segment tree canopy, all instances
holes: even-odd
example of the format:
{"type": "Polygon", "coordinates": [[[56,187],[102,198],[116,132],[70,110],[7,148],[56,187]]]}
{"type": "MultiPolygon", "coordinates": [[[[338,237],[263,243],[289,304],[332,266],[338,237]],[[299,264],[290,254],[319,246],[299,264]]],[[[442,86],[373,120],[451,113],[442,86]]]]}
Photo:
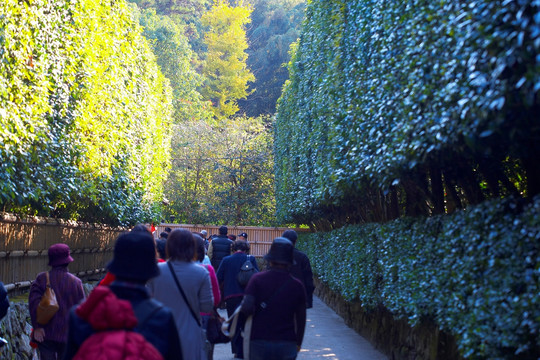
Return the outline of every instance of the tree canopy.
{"type": "Polygon", "coordinates": [[[243,6],[232,7],[224,0],[217,0],[210,11],[204,14],[201,20],[203,26],[209,28],[204,36],[204,42],[206,49],[202,67],[202,73],[205,79],[204,85],[200,89],[201,94],[213,104],[214,114],[219,117],[227,117],[235,114],[238,110],[237,100],[248,95],[248,83],[256,79],[246,66],[247,53],[245,51],[248,46],[244,26],[250,22],[251,7],[243,6]]]}

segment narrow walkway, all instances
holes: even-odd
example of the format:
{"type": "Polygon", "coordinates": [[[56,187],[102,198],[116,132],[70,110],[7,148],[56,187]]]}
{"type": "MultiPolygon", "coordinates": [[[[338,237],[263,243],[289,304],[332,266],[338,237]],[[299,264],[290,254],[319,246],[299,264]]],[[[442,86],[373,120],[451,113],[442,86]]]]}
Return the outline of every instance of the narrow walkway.
{"type": "MultiPolygon", "coordinates": [[[[343,319],[318,298],[314,297],[314,305],[312,309],[308,309],[307,316],[306,330],[302,349],[297,359],[302,360],[322,359],[329,360],[388,360],[385,356],[374,348],[370,343],[345,324],[343,319]]],[[[214,356],[214,360],[230,360],[233,358],[230,349],[230,344],[219,344],[215,346],[214,356]]]]}

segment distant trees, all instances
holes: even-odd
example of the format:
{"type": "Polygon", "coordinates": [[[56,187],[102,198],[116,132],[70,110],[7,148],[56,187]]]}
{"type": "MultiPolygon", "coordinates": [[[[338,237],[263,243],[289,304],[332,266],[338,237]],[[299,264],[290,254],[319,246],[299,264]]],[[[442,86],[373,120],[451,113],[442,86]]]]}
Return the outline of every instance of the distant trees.
{"type": "Polygon", "coordinates": [[[240,112],[250,116],[258,116],[262,114],[272,115],[275,111],[277,100],[281,94],[283,85],[288,76],[286,65],[290,59],[289,50],[291,44],[298,39],[304,14],[306,0],[253,0],[253,9],[251,25],[246,29],[249,43],[247,65],[257,79],[250,86],[250,93],[246,99],[239,99],[240,112]]]}
{"type": "Polygon", "coordinates": [[[176,126],[173,142],[173,166],[165,188],[171,204],[166,210],[168,215],[174,215],[178,222],[193,223],[218,223],[264,225],[275,225],[275,201],[273,195],[273,183],[272,138],[271,133],[264,126],[265,120],[261,118],[241,118],[224,119],[219,126],[211,125],[205,121],[194,121],[176,126]]]}
{"type": "Polygon", "coordinates": [[[248,83],[256,79],[246,66],[247,53],[245,51],[248,46],[244,26],[250,22],[251,8],[241,5],[234,7],[230,6],[225,0],[216,0],[211,10],[203,15],[201,24],[207,28],[204,38],[206,49],[202,66],[202,73],[204,77],[204,85],[199,89],[204,98],[212,101],[214,114],[219,117],[228,117],[235,114],[238,110],[237,100],[246,97],[248,93],[247,89],[248,83]]]}

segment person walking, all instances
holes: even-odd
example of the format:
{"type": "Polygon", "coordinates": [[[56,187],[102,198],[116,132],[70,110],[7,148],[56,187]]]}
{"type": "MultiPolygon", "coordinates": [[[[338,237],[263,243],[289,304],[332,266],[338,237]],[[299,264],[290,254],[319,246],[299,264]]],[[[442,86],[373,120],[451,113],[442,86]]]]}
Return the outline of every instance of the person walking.
{"type": "Polygon", "coordinates": [[[313,275],[311,266],[310,261],[307,255],[301,251],[296,248],[296,243],[298,236],[295,230],[286,230],[282,235],[282,237],[290,240],[293,244],[295,246],[294,251],[294,262],[290,270],[291,275],[295,277],[300,280],[303,284],[305,288],[306,292],[306,308],[313,308],[313,293],[315,288],[313,280],[313,275]]]}
{"type": "Polygon", "coordinates": [[[304,287],[301,282],[290,274],[290,269],[294,261],[293,251],[295,247],[289,239],[279,237],[273,240],[269,251],[265,258],[270,264],[269,270],[257,273],[252,276],[245,290],[244,298],[239,312],[246,317],[252,316],[252,323],[250,335],[249,360],[292,360],[296,358],[302,344],[306,321],[306,299],[304,287]]]}
{"type": "Polygon", "coordinates": [[[81,280],[74,275],[68,272],[68,265],[74,260],[70,255],[70,250],[68,245],[62,243],[58,243],[49,247],[48,252],[50,271],[38,273],[36,280],[32,284],[30,290],[28,303],[32,327],[33,327],[33,340],[37,342],[41,360],[58,360],[63,358],[67,343],[68,321],[70,308],[85,299],[85,296],[81,280]],[[41,324],[37,322],[37,309],[41,299],[45,292],[49,285],[56,295],[59,309],[47,324],[41,324]]]}
{"type": "MultiPolygon", "coordinates": [[[[256,271],[260,271],[254,256],[249,256],[249,244],[245,241],[237,240],[234,245],[236,252],[232,255],[224,257],[217,272],[217,278],[223,289],[223,297],[225,301],[228,316],[231,316],[242,301],[244,294],[244,289],[237,280],[237,276],[243,264],[249,259],[256,271]]],[[[231,350],[235,357],[241,359],[243,358],[243,339],[241,333],[242,327],[241,323],[236,333],[231,341],[231,350]]]]}
{"type": "MultiPolygon", "coordinates": [[[[97,286],[92,292],[86,302],[71,311],[70,316],[67,349],[65,359],[69,360],[76,356],[83,343],[91,336],[101,331],[106,339],[110,334],[110,341],[114,341],[116,349],[129,349],[130,345],[124,336],[117,340],[111,335],[110,330],[131,330],[143,336],[145,340],[153,346],[165,360],[176,360],[191,359],[183,357],[179,336],[172,312],[161,303],[151,298],[149,291],[145,285],[148,280],[158,275],[159,271],[155,254],[156,249],[154,239],[149,231],[132,231],[121,234],[117,239],[115,243],[113,260],[107,266],[109,272],[114,275],[114,281],[108,286],[97,286]]],[[[109,354],[108,349],[101,349],[105,354],[109,354]]]]}
{"type": "MultiPolygon", "coordinates": [[[[194,236],[196,243],[196,263],[200,265],[205,268],[208,272],[210,277],[213,297],[214,303],[214,309],[218,306],[221,300],[221,296],[218,282],[214,268],[209,264],[204,263],[205,258],[209,258],[205,254],[206,250],[205,247],[205,243],[203,238],[199,236],[194,234],[194,236]]],[[[205,349],[207,357],[205,358],[208,360],[212,360],[214,351],[214,344],[210,343],[205,336],[205,349]]],[[[202,327],[206,335],[206,333],[209,318],[212,316],[212,312],[209,313],[201,312],[202,327]]]]}
{"type": "Polygon", "coordinates": [[[180,337],[184,359],[197,360],[202,360],[206,359],[204,339],[201,326],[200,312],[209,313],[213,310],[213,298],[210,277],[207,270],[193,261],[195,256],[195,241],[191,232],[183,229],[175,229],[169,235],[167,242],[167,250],[169,258],[167,262],[159,264],[160,274],[149,282],[148,286],[153,296],[173,311],[174,316],[180,337]]]}
{"type": "Polygon", "coordinates": [[[215,269],[219,269],[219,266],[223,258],[232,254],[232,249],[233,241],[228,238],[228,228],[225,226],[221,226],[219,229],[219,235],[212,240],[209,245],[208,251],[208,255],[210,259],[212,265],[215,269]]]}

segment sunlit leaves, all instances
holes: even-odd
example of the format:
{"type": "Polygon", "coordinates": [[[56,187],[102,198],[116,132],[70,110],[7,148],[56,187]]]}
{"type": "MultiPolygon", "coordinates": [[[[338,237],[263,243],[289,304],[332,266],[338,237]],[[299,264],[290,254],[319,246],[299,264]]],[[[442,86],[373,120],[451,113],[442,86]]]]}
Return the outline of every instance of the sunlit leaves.
{"type": "Polygon", "coordinates": [[[155,204],[162,201],[162,175],[168,170],[172,93],[167,81],[159,71],[155,58],[133,17],[130,8],[123,2],[108,3],[90,0],[46,2],[37,0],[30,3],[10,1],[0,4],[1,62],[0,83],[7,85],[1,87],[0,108],[2,127],[0,131],[2,172],[8,176],[0,192],[4,210],[33,213],[117,224],[131,223],[154,217],[155,204]]]}
{"type": "Polygon", "coordinates": [[[207,28],[204,38],[204,43],[207,48],[202,68],[202,72],[206,81],[200,91],[205,99],[212,101],[214,113],[218,117],[234,115],[238,110],[237,100],[248,96],[248,82],[254,81],[254,76],[246,66],[247,53],[245,51],[248,47],[244,26],[250,22],[251,7],[239,5],[235,7],[231,6],[224,0],[217,0],[210,11],[204,14],[201,20],[203,25],[207,28]]]}

